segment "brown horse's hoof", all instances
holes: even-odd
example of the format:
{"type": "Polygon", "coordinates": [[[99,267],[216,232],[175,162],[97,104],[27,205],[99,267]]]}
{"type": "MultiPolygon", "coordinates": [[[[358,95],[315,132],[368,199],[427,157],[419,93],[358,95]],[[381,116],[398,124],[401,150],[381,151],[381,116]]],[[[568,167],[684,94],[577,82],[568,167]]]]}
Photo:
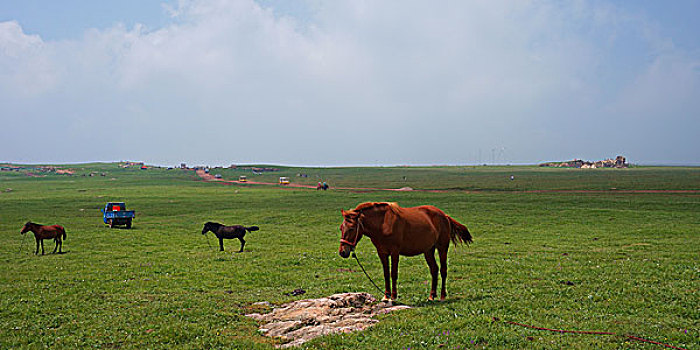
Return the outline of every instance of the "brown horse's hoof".
{"type": "Polygon", "coordinates": [[[429,296],[427,300],[430,301],[434,301],[434,297],[433,296],[429,296]]]}

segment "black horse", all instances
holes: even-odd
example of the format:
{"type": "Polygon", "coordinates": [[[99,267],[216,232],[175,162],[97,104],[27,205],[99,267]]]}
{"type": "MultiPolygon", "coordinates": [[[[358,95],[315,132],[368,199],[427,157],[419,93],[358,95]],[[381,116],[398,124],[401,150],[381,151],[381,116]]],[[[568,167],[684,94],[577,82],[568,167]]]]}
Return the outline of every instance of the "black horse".
{"type": "Polygon", "coordinates": [[[208,222],[204,224],[202,234],[206,234],[209,230],[210,231],[215,234],[218,239],[219,239],[220,251],[224,251],[223,239],[231,239],[235,238],[239,239],[241,243],[241,247],[239,252],[242,252],[245,244],[244,238],[246,231],[250,232],[259,230],[259,227],[256,226],[246,227],[239,225],[229,226],[225,226],[221,224],[212,222],[208,222]]]}

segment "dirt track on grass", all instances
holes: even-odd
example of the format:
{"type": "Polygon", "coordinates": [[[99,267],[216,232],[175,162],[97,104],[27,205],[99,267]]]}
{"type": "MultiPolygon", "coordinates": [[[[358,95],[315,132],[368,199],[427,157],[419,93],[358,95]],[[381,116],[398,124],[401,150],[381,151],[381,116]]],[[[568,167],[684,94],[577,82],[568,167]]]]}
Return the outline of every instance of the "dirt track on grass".
{"type": "MultiPolygon", "coordinates": [[[[414,189],[407,187],[395,189],[387,188],[339,187],[333,187],[333,189],[338,190],[358,191],[362,192],[367,191],[392,191],[396,192],[411,191],[437,193],[459,192],[468,193],[500,192],[507,193],[540,193],[544,194],[548,193],[569,194],[696,194],[700,194],[700,190],[619,190],[615,189],[605,190],[516,190],[512,191],[488,190],[436,190],[414,189]]],[[[316,189],[316,186],[293,183],[286,185],[280,185],[277,183],[259,182],[253,181],[242,182],[234,180],[230,180],[218,179],[214,176],[205,172],[204,170],[197,170],[196,173],[202,180],[207,181],[216,182],[229,185],[236,184],[244,184],[267,185],[277,186],[281,188],[299,188],[316,189]]]]}
{"type": "MultiPolygon", "coordinates": [[[[219,182],[225,184],[238,184],[273,185],[282,188],[299,188],[316,189],[316,186],[293,183],[282,185],[275,183],[251,181],[242,182],[234,180],[230,180],[218,179],[214,176],[202,170],[197,170],[196,172],[199,177],[205,181],[219,182]]],[[[414,190],[410,188],[388,189],[390,188],[370,188],[348,187],[333,187],[333,189],[340,190],[363,191],[412,191],[435,192],[449,192],[444,190],[414,190]]]]}

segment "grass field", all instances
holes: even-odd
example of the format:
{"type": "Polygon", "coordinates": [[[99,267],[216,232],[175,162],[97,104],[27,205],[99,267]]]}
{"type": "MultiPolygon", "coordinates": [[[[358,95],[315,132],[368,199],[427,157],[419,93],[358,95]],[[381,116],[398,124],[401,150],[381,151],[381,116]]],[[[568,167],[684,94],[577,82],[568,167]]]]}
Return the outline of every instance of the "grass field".
{"type": "MultiPolygon", "coordinates": [[[[258,334],[258,324],[244,314],[265,309],[252,303],[266,300],[274,304],[344,292],[376,292],[353,260],[338,257],[340,208],[349,209],[364,201],[395,201],[404,207],[431,203],[469,227],[475,242],[470,246],[450,247],[447,302],[427,302],[429,273],[423,257],[402,258],[399,270],[399,302],[416,308],[379,317],[382,322],[363,332],[317,338],[302,347],[314,349],[525,349],[660,349],[658,345],[636,342],[624,337],[551,333],[493,321],[493,317],[547,328],[605,331],[632,335],[689,349],[700,349],[700,168],[648,168],[576,170],[523,167],[326,168],[280,168],[279,172],[257,175],[241,169],[215,169],[227,180],[246,174],[251,180],[273,182],[280,176],[289,176],[292,181],[313,184],[322,179],[337,187],[415,188],[447,191],[320,191],[273,186],[225,185],[200,181],[192,171],[120,169],[116,164],[74,164],[75,176],[53,175],[32,178],[17,172],[0,172],[0,348],[241,349],[272,349],[277,341],[258,334]],[[34,239],[18,234],[25,221],[66,226],[65,254],[50,254],[54,242],[46,241],[47,255],[33,256],[34,239]],[[244,253],[235,254],[239,241],[226,241],[226,252],[219,252],[214,237],[200,235],[205,221],[261,226],[261,230],[248,235],[244,253]],[[99,209],[108,201],[123,201],[138,213],[132,230],[110,229],[102,223],[99,209]],[[295,298],[284,294],[301,287],[308,292],[295,298]],[[102,176],[80,176],[91,172],[106,173],[102,176]],[[643,190],[688,191],[647,193],[643,190]]],[[[369,240],[358,245],[358,256],[375,280],[381,280],[381,266],[369,240]]]]}

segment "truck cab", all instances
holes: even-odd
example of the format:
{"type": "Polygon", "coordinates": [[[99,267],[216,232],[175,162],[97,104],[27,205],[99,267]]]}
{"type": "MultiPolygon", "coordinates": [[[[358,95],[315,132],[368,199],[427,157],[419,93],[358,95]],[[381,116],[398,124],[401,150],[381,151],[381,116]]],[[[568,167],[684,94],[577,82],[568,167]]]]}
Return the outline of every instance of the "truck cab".
{"type": "Polygon", "coordinates": [[[125,202],[108,202],[105,206],[105,208],[101,210],[103,214],[103,222],[108,225],[112,228],[117,225],[125,225],[127,229],[131,227],[133,218],[135,218],[135,211],[131,210],[127,210],[125,202]]]}
{"type": "Polygon", "coordinates": [[[115,211],[119,211],[126,210],[126,204],[123,202],[110,202],[106,204],[104,211],[110,211],[108,212],[115,211]]]}

